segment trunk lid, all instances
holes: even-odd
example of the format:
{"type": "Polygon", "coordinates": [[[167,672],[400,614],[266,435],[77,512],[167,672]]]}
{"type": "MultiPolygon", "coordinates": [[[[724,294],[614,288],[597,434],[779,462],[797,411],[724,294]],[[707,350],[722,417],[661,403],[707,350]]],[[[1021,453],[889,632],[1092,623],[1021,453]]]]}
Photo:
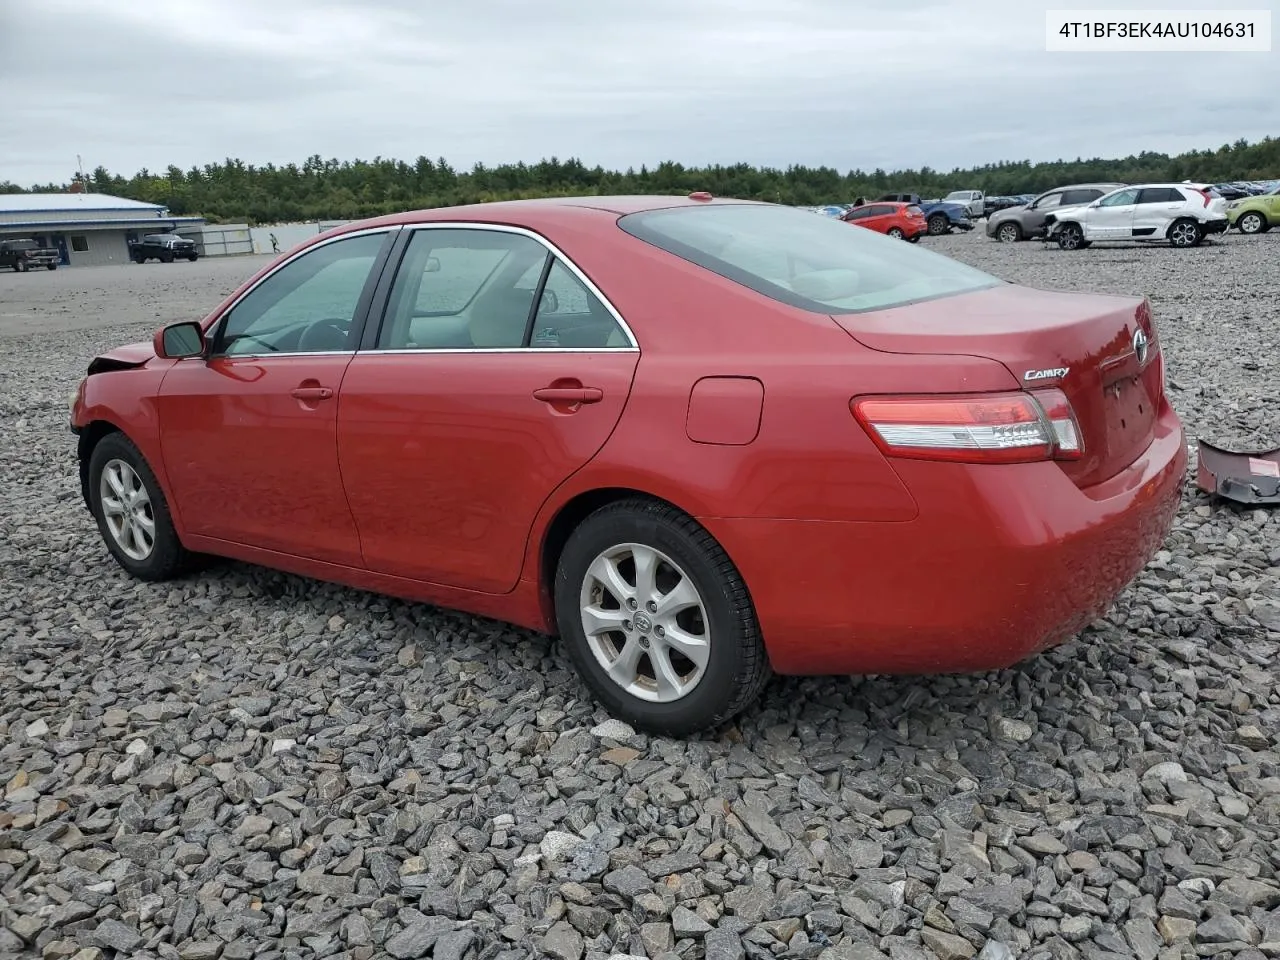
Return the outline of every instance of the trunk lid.
{"type": "Polygon", "coordinates": [[[1151,443],[1164,389],[1163,361],[1148,302],[1143,298],[1058,293],[1003,284],[992,289],[873,312],[832,316],[843,329],[864,346],[878,351],[901,354],[974,356],[1000,361],[1025,390],[1056,386],[1068,396],[1083,439],[1084,453],[1079,461],[1063,461],[1060,466],[1081,488],[1105,481],[1133,463],[1151,443]]]}

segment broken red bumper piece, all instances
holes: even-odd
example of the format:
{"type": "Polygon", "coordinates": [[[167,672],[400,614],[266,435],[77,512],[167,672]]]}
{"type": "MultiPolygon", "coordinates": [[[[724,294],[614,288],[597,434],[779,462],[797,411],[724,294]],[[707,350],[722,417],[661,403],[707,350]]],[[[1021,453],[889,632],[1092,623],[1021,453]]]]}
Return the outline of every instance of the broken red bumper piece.
{"type": "Polygon", "coordinates": [[[1197,485],[1204,491],[1239,503],[1251,505],[1280,504],[1280,448],[1261,452],[1232,453],[1200,439],[1198,460],[1197,485]]]}

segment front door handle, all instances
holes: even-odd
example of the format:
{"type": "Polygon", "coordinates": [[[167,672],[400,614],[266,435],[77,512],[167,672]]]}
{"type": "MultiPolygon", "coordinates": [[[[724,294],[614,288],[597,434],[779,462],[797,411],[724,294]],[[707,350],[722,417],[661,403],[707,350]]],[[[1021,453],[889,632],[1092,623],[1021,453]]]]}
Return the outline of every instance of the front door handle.
{"type": "Polygon", "coordinates": [[[298,400],[311,402],[329,399],[333,396],[333,392],[332,388],[321,386],[299,386],[292,391],[291,395],[298,400]]]}
{"type": "Polygon", "coordinates": [[[575,387],[546,387],[538,389],[533,392],[533,397],[538,400],[550,403],[567,404],[590,404],[600,402],[603,398],[603,392],[600,388],[592,387],[579,386],[575,387]]]}

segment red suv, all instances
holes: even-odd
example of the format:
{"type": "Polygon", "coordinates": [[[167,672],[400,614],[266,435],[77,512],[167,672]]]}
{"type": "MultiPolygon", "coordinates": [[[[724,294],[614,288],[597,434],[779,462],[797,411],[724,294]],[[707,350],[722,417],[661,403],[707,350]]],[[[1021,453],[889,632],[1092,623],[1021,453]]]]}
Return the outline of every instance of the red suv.
{"type": "Polygon", "coordinates": [[[921,208],[914,204],[899,202],[878,202],[852,208],[840,219],[868,229],[912,242],[917,242],[921,236],[927,233],[927,221],[921,208]]]}

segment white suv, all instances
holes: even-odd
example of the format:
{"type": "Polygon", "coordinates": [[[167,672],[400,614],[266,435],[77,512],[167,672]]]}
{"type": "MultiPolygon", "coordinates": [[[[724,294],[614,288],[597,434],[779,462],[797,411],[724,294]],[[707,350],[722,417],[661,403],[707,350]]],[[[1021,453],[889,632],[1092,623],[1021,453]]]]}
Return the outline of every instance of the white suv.
{"type": "Polygon", "coordinates": [[[1228,225],[1225,200],[1209,187],[1202,184],[1164,183],[1131,186],[1112,191],[1087,205],[1058,209],[1047,217],[1045,239],[1056,241],[1063,250],[1083,249],[1095,241],[1169,241],[1174,247],[1187,248],[1199,245],[1207,234],[1226,232],[1228,225]]]}

